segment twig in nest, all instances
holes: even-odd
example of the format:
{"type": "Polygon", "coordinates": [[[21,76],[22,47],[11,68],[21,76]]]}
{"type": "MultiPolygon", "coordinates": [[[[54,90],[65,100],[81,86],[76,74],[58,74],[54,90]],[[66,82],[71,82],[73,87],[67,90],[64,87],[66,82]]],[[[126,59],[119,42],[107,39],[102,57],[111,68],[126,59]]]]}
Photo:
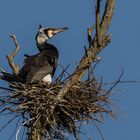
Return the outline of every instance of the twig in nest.
{"type": "Polygon", "coordinates": [[[1,66],[0,68],[0,72],[6,72],[1,66]]]}
{"type": "Polygon", "coordinates": [[[28,120],[22,123],[22,124],[18,129],[16,133],[16,140],[18,140],[18,136],[21,128],[25,126],[27,123],[28,122],[29,123],[32,119],[32,118],[28,120]]]}
{"type": "Polygon", "coordinates": [[[13,74],[17,75],[19,72],[19,65],[15,64],[13,60],[15,56],[18,52],[20,48],[17,40],[15,35],[11,35],[10,37],[12,38],[15,44],[15,49],[11,55],[6,55],[6,57],[11,68],[12,68],[13,74]]]}

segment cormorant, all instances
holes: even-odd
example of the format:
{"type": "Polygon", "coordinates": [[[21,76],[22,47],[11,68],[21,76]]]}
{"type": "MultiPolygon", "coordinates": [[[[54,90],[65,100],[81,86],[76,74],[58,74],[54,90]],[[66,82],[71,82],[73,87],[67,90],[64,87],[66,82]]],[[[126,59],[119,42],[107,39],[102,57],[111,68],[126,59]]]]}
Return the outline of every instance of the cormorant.
{"type": "Polygon", "coordinates": [[[68,29],[67,27],[61,28],[46,28],[40,27],[35,39],[36,39],[36,43],[37,47],[38,48],[40,52],[38,54],[31,56],[27,57],[24,62],[25,63],[23,67],[21,69],[18,75],[19,77],[23,79],[24,82],[28,84],[30,83],[34,83],[40,81],[42,81],[46,83],[51,83],[53,75],[54,75],[57,65],[57,64],[59,53],[56,47],[48,43],[47,41],[51,38],[58,33],[62,32],[68,29]]]}

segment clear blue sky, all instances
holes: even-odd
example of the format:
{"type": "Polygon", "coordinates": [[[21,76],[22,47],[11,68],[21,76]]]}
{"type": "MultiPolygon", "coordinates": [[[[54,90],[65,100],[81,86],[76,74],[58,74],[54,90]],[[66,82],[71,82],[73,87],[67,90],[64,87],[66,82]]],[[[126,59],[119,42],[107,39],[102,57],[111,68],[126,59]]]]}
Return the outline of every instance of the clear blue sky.
{"type": "MultiPolygon", "coordinates": [[[[9,71],[11,70],[6,68],[8,65],[5,58],[5,54],[10,53],[13,49],[13,43],[8,36],[15,33],[16,35],[21,47],[21,51],[16,58],[16,62],[22,66],[23,58],[23,53],[33,54],[37,52],[34,38],[38,28],[39,24],[50,27],[61,27],[68,26],[70,30],[51,39],[50,42],[58,47],[60,54],[59,63],[65,66],[70,63],[72,65],[70,69],[71,73],[74,69],[76,61],[78,63],[80,59],[84,52],[84,45],[88,45],[87,44],[86,36],[87,37],[86,31],[87,27],[91,26],[94,21],[95,16],[94,15],[95,0],[72,0],[68,1],[64,0],[26,0],[22,1],[16,0],[8,1],[10,0],[5,0],[0,2],[0,66],[1,66],[9,71]]],[[[139,67],[140,54],[139,56],[140,48],[139,44],[140,38],[140,27],[139,29],[140,21],[139,11],[140,0],[131,1],[133,0],[116,0],[116,8],[112,24],[110,30],[113,34],[111,43],[100,55],[102,60],[98,67],[96,71],[98,77],[103,76],[105,81],[109,81],[117,79],[121,72],[121,68],[123,68],[125,72],[123,79],[126,80],[140,80],[140,65],[139,67]]],[[[140,109],[139,111],[140,103],[140,84],[125,84],[117,87],[118,91],[112,96],[118,109],[116,110],[118,119],[117,120],[106,117],[104,124],[100,126],[102,130],[105,140],[136,140],[140,139],[139,124],[140,126],[140,109]],[[122,114],[120,110],[123,112],[122,114]]],[[[4,131],[0,133],[0,140],[7,140],[14,127],[11,126],[4,131]]],[[[88,129],[92,139],[101,139],[96,129],[90,126],[88,129]]],[[[7,119],[6,117],[0,116],[0,127],[7,119]]],[[[89,139],[87,137],[82,135],[81,140],[89,139]]]]}

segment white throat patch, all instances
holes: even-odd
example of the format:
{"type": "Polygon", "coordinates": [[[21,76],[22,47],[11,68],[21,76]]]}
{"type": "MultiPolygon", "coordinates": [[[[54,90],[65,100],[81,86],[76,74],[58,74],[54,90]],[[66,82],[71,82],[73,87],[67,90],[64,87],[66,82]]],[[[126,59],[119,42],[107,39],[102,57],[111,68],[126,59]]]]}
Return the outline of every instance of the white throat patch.
{"type": "Polygon", "coordinates": [[[40,45],[45,43],[46,40],[42,37],[38,36],[37,39],[38,44],[40,44],[40,45]]]}
{"type": "Polygon", "coordinates": [[[52,82],[52,78],[50,74],[49,74],[42,79],[42,80],[45,84],[46,83],[50,84],[52,82]]]}
{"type": "Polygon", "coordinates": [[[49,38],[53,37],[53,31],[51,30],[49,30],[48,33],[49,38]]]}

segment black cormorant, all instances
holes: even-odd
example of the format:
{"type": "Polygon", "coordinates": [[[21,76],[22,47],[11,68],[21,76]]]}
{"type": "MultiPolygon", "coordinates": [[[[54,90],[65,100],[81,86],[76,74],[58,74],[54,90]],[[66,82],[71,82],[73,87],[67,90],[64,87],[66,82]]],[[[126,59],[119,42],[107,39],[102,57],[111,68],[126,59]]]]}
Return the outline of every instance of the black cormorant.
{"type": "Polygon", "coordinates": [[[23,79],[24,82],[28,84],[30,83],[34,83],[40,81],[42,81],[46,83],[51,83],[53,75],[54,75],[57,65],[58,58],[59,54],[57,48],[54,46],[48,43],[47,41],[51,38],[58,33],[62,32],[68,29],[67,27],[63,28],[44,28],[40,27],[38,32],[36,36],[36,42],[37,48],[38,48],[40,52],[38,54],[31,56],[27,57],[24,62],[25,63],[23,67],[21,69],[18,75],[19,77],[23,79]]]}

